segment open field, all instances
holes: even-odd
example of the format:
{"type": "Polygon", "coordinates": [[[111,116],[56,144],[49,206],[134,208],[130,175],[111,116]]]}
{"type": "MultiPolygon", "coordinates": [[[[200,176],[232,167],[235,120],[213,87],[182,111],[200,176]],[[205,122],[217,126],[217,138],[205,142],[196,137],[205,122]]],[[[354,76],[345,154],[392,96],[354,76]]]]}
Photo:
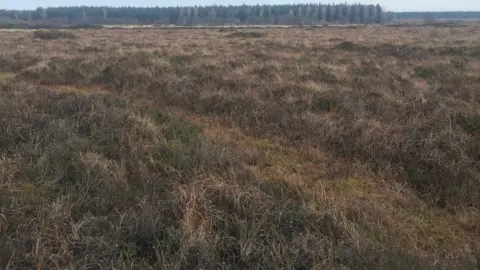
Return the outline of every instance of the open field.
{"type": "MultiPolygon", "coordinates": [[[[479,24],[480,22],[480,18],[435,18],[435,22],[438,23],[449,23],[456,24],[454,23],[467,24],[479,24]]],[[[421,18],[423,19],[394,19],[393,18],[392,23],[397,24],[407,23],[408,24],[416,24],[420,25],[425,23],[425,19],[421,18]]]]}
{"type": "Polygon", "coordinates": [[[404,27],[349,29],[322,28],[310,29],[106,29],[60,32],[0,31],[0,269],[409,269],[477,269],[480,261],[480,26],[458,28],[404,27]]]}

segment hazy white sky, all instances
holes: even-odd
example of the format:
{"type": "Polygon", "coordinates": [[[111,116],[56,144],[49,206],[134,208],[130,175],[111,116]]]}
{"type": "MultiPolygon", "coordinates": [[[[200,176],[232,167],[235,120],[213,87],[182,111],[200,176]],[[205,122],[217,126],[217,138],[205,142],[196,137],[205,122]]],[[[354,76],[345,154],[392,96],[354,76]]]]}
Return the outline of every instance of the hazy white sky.
{"type": "MultiPolygon", "coordinates": [[[[298,0],[242,0],[188,0],[166,1],[140,0],[39,0],[22,0],[18,1],[6,0],[0,0],[0,9],[30,9],[38,7],[81,5],[92,6],[159,6],[210,5],[214,4],[221,5],[225,5],[258,4],[273,4],[296,3],[312,3],[312,1],[298,0]]],[[[378,3],[388,10],[393,11],[480,11],[480,0],[399,0],[372,0],[348,1],[347,3],[377,4],[378,3]]],[[[335,1],[328,1],[313,1],[323,3],[333,3],[335,1]]],[[[345,0],[336,1],[338,3],[343,3],[345,0]]]]}

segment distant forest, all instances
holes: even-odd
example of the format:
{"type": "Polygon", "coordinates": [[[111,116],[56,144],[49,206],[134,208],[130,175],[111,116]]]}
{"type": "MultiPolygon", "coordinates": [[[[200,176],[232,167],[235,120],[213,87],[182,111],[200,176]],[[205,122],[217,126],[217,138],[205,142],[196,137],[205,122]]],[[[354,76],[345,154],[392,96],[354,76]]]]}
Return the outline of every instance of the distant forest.
{"type": "MultiPolygon", "coordinates": [[[[171,7],[152,7],[148,8],[126,7],[92,7],[86,6],[68,7],[38,8],[34,10],[0,10],[0,20],[21,21],[46,24],[163,24],[188,25],[252,24],[306,25],[315,24],[380,24],[397,19],[424,19],[425,12],[405,12],[397,13],[384,11],[380,5],[366,5],[356,4],[352,5],[342,4],[300,4],[298,5],[273,5],[209,6],[171,7]]],[[[437,12],[430,13],[429,18],[463,19],[480,18],[480,12],[437,12]]]]}
{"type": "Polygon", "coordinates": [[[300,24],[338,23],[345,24],[349,23],[364,24],[382,23],[388,18],[379,5],[350,5],[342,4],[336,5],[302,4],[294,5],[214,6],[168,7],[138,8],[134,7],[90,7],[86,6],[70,7],[40,8],[33,10],[0,10],[0,18],[16,20],[47,23],[52,24],[89,23],[114,24],[118,23],[133,24],[174,24],[179,25],[216,24],[278,24],[283,25],[300,24]]]}

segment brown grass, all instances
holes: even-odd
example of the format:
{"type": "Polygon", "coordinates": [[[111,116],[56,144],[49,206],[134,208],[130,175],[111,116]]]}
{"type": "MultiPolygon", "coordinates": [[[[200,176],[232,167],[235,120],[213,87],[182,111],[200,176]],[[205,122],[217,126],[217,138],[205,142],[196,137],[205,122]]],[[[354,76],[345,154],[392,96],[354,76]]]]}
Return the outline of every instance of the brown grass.
{"type": "Polygon", "coordinates": [[[480,242],[480,100],[476,94],[480,79],[480,27],[470,26],[456,29],[433,27],[342,29],[274,29],[223,31],[212,29],[102,29],[75,32],[76,39],[32,40],[30,31],[2,32],[0,55],[0,244],[0,267],[15,269],[73,269],[87,267],[126,269],[238,269],[476,269],[480,242]]]}
{"type": "Polygon", "coordinates": [[[33,32],[33,37],[38,39],[47,40],[67,39],[73,39],[77,37],[72,33],[64,31],[54,30],[38,30],[33,32]]]}
{"type": "Polygon", "coordinates": [[[48,88],[48,89],[60,92],[68,92],[82,94],[102,93],[106,93],[108,91],[107,90],[100,86],[91,85],[89,86],[85,86],[65,85],[39,85],[39,87],[44,88],[48,88]]]}

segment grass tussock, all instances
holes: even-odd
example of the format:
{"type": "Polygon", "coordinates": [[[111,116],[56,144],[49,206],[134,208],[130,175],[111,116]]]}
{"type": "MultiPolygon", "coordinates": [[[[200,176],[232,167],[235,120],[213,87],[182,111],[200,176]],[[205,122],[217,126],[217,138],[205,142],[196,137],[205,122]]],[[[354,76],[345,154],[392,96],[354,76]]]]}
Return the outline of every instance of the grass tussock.
{"type": "Polygon", "coordinates": [[[57,30],[37,30],[33,32],[33,37],[37,39],[47,40],[66,39],[72,39],[76,38],[75,34],[69,32],[57,30]]]}
{"type": "MultiPolygon", "coordinates": [[[[41,42],[32,51],[0,51],[0,87],[0,266],[7,268],[23,269],[80,268],[90,264],[106,268],[171,269],[269,268],[292,269],[475,269],[480,248],[480,165],[480,100],[475,93],[480,79],[480,64],[474,38],[480,33],[476,27],[459,28],[453,35],[449,29],[419,27],[416,32],[406,28],[370,29],[325,29],[320,32],[301,29],[270,29],[258,31],[226,34],[215,30],[170,30],[114,31],[95,29],[77,32],[78,41],[41,42]],[[450,41],[463,40],[461,46],[450,41]]],[[[34,44],[28,32],[6,32],[2,42],[6,48],[19,40],[34,44]]]]}
{"type": "Polygon", "coordinates": [[[0,58],[0,72],[19,72],[28,67],[32,66],[40,61],[40,58],[37,56],[33,56],[27,53],[17,52],[16,53],[1,55],[0,58]]]}
{"type": "Polygon", "coordinates": [[[69,25],[65,28],[74,30],[83,29],[102,29],[104,28],[103,25],[99,24],[72,24],[74,25],[69,25]]]}
{"type": "Polygon", "coordinates": [[[261,32],[247,31],[236,31],[227,35],[226,36],[226,37],[231,38],[261,38],[266,36],[266,34],[261,32]]]}
{"type": "Polygon", "coordinates": [[[349,51],[360,51],[365,49],[365,47],[359,44],[353,43],[355,42],[345,41],[341,41],[335,48],[340,50],[349,51]]]}

